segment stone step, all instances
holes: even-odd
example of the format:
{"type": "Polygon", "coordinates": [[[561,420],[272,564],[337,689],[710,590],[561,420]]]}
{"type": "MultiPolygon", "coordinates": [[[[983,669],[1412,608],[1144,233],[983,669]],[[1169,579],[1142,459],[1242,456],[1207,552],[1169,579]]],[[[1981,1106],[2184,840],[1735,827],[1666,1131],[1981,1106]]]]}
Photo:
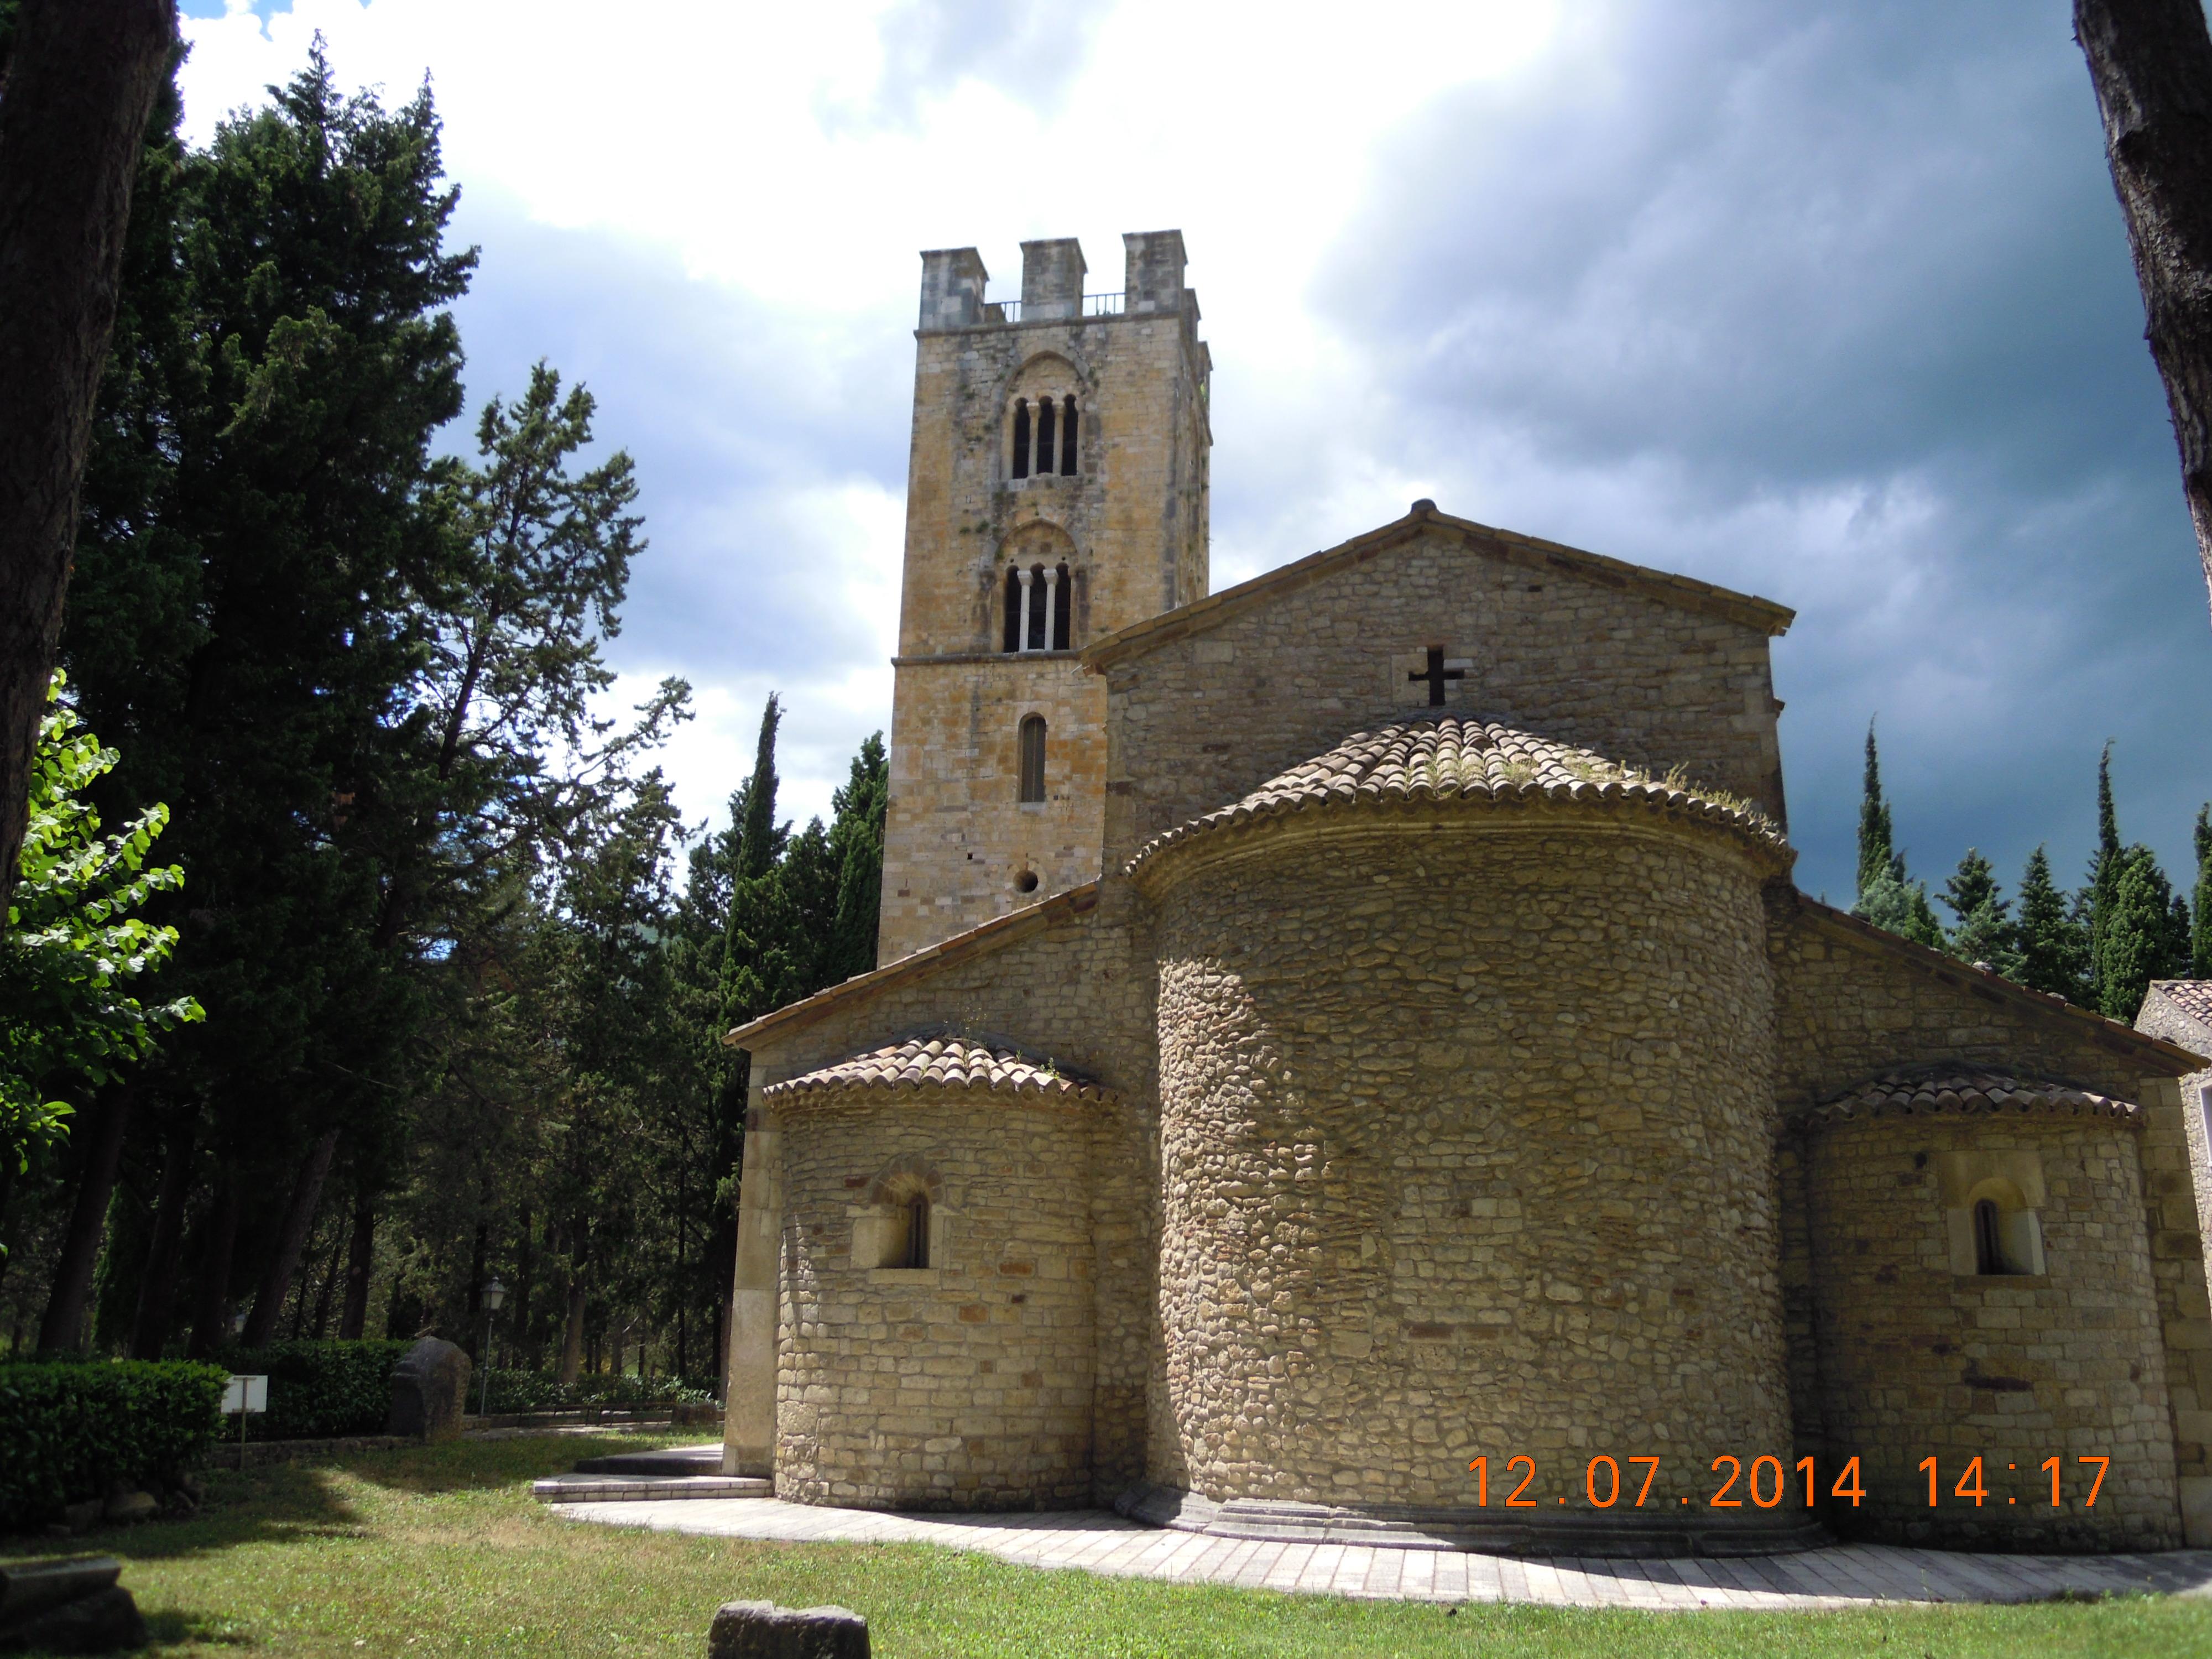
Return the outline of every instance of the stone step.
{"type": "Polygon", "coordinates": [[[574,1467],[577,1474],[678,1476],[720,1474],[723,1449],[720,1442],[599,1456],[581,1460],[574,1467]]]}
{"type": "Polygon", "coordinates": [[[767,1498],[772,1495],[771,1481],[762,1478],[705,1474],[702,1475],[578,1473],[538,1480],[532,1484],[532,1494],[538,1501],[551,1504],[722,1498],[767,1498]]]}

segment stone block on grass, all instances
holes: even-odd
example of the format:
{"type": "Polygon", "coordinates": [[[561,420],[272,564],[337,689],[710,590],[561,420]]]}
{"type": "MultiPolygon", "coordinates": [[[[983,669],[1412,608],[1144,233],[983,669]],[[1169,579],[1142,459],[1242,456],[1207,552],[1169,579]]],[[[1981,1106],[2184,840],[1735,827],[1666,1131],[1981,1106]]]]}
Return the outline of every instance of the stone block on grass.
{"type": "Polygon", "coordinates": [[[430,1441],[447,1440],[459,1434],[471,1373],[471,1361],[458,1346],[434,1337],[425,1337],[410,1347],[396,1367],[392,1378],[392,1400],[386,1432],[430,1441]]]}
{"type": "Polygon", "coordinates": [[[723,1605],[714,1616],[709,1632],[708,1659],[869,1659],[871,1650],[867,1624],[864,1617],[842,1607],[827,1606],[800,1609],[782,1608],[767,1601],[738,1601],[723,1605]]]}

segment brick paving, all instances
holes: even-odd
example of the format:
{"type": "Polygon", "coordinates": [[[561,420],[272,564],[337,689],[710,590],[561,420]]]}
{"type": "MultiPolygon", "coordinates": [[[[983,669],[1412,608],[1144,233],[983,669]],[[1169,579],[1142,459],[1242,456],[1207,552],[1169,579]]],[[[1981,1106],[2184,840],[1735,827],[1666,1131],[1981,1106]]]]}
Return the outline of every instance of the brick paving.
{"type": "Polygon", "coordinates": [[[792,1542],[921,1542],[981,1552],[1023,1565],[1292,1592],[1443,1602],[1505,1601],[1661,1610],[1705,1607],[1796,1611],[1896,1603],[2029,1601],[2064,1595],[2172,1594],[2212,1597],[2212,1550],[2094,1556],[2034,1556],[1841,1545],[1789,1555],[1711,1559],[1524,1559],[1366,1546],[1247,1540],[1152,1528],[1103,1510],[1025,1514],[898,1514],[787,1504],[770,1498],[550,1504],[553,1512],[574,1520],[697,1534],[792,1542]]]}

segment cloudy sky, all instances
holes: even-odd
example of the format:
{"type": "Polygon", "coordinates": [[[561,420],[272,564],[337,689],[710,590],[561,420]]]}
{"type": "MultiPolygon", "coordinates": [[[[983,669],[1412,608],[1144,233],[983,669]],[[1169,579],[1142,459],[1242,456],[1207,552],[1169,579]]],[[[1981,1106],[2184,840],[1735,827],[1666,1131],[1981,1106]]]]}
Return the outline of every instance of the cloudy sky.
{"type": "Polygon", "coordinates": [[[2074,880],[2092,843],[2096,754],[2112,738],[2122,827],[2185,875],[2193,813],[2212,788],[2212,629],[2087,81],[2063,0],[1457,0],[1355,8],[1176,1],[854,0],[836,6],[528,0],[187,0],[186,118],[195,137],[298,67],[319,28],[341,81],[403,99],[430,75],[480,273],[460,311],[472,399],[519,389],[540,356],[599,395],[601,435],[636,458],[651,538],[612,657],[638,686],[681,672],[700,707],[668,760],[692,818],[714,812],[744,769],[764,696],[784,694],[786,809],[820,811],[859,739],[888,723],[920,248],[974,244],[1011,295],[1024,237],[1082,237],[1100,289],[1118,287],[1121,231],[1182,227],[1215,360],[1213,581],[1221,587],[1396,517],[1423,495],[1450,512],[1761,593],[1799,611],[1775,659],[1800,883],[1848,902],[1863,733],[1878,717],[1887,780],[1915,872],[1940,878],[1972,842],[2010,880],[2039,841],[2074,880]]]}

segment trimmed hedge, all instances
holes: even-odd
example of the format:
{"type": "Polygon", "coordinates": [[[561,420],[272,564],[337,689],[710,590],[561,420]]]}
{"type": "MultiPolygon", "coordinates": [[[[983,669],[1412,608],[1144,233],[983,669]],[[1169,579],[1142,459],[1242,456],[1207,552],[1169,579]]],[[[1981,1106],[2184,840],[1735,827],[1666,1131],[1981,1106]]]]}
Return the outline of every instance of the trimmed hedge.
{"type": "Polygon", "coordinates": [[[65,1504],[104,1497],[113,1480],[173,1482],[185,1473],[220,1435],[226,1373],[218,1366],[187,1362],[114,1361],[103,1363],[19,1363],[0,1365],[0,1530],[19,1530],[55,1517],[65,1504]]]}
{"type": "MultiPolygon", "coordinates": [[[[641,1378],[633,1375],[585,1374],[566,1387],[545,1373],[495,1369],[489,1377],[488,1411],[498,1415],[594,1407],[634,1407],[703,1403],[713,1398],[709,1389],[669,1377],[641,1378]]],[[[483,1382],[472,1379],[469,1403],[471,1412],[477,1407],[483,1382]]]]}
{"type": "MultiPolygon", "coordinates": [[[[224,1349],[216,1358],[229,1372],[268,1376],[268,1413],[248,1417],[246,1437],[251,1440],[315,1439],[382,1433],[389,1418],[393,1370],[412,1344],[404,1340],[276,1342],[258,1350],[224,1349]]],[[[228,1433],[235,1438],[238,1426],[232,1423],[228,1433]]]]}

